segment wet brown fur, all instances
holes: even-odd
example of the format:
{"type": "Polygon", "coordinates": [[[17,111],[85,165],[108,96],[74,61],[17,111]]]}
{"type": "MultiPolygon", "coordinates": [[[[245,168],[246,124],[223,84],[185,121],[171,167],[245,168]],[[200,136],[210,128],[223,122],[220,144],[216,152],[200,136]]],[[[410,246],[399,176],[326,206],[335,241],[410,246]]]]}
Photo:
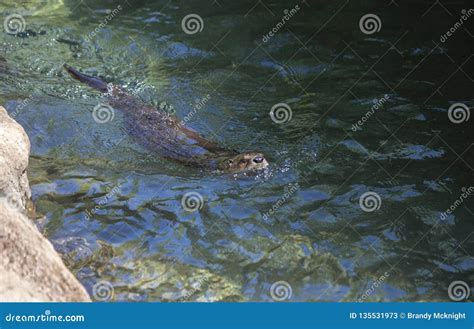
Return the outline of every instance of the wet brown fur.
{"type": "Polygon", "coordinates": [[[180,124],[177,120],[166,113],[146,104],[137,98],[121,89],[96,78],[81,73],[67,65],[63,65],[69,74],[76,79],[108,95],[108,103],[115,109],[121,110],[126,116],[129,132],[134,136],[146,147],[158,153],[164,157],[173,159],[188,165],[227,172],[238,172],[257,169],[262,169],[269,166],[262,153],[256,152],[250,152],[240,153],[223,147],[207,139],[196,132],[180,124]]]}

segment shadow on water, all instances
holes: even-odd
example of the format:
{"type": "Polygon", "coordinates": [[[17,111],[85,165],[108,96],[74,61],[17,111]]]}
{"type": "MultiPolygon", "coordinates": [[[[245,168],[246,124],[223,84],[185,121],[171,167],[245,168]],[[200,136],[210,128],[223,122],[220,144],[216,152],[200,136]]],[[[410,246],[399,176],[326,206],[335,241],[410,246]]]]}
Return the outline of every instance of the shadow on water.
{"type": "Polygon", "coordinates": [[[33,2],[25,7],[1,4],[2,13],[23,15],[27,29],[17,36],[1,32],[0,102],[27,130],[32,146],[29,175],[38,212],[42,214],[37,223],[90,292],[98,281],[108,281],[114,288],[113,300],[179,301],[271,301],[271,284],[284,280],[291,288],[291,301],[397,301],[448,300],[447,287],[454,280],[473,282],[473,199],[468,197],[448,216],[444,212],[472,185],[472,120],[456,124],[448,119],[448,107],[457,102],[473,107],[473,31],[464,26],[445,40],[441,40],[468,6],[463,1],[446,1],[443,7],[426,1],[402,1],[381,6],[376,0],[357,4],[347,1],[235,2],[221,0],[216,3],[202,2],[122,2],[64,1],[33,2]],[[124,117],[116,110],[112,119],[100,124],[93,117],[94,108],[104,100],[97,93],[71,80],[60,67],[65,62],[124,87],[141,99],[183,119],[192,128],[227,147],[240,150],[260,149],[271,161],[271,169],[254,176],[215,175],[169,161],[147,151],[124,131],[124,117]],[[205,22],[202,32],[186,35],[181,26],[182,17],[197,12],[205,22]],[[366,13],[376,13],[381,20],[381,31],[370,35],[362,33],[358,21],[366,13]],[[291,107],[291,116],[271,118],[269,109],[281,102],[291,107]],[[299,9],[273,36],[268,34],[296,4],[299,9]],[[362,194],[371,197],[368,204],[360,204],[362,194]],[[104,17],[113,14],[112,18],[101,27],[104,17]]]}

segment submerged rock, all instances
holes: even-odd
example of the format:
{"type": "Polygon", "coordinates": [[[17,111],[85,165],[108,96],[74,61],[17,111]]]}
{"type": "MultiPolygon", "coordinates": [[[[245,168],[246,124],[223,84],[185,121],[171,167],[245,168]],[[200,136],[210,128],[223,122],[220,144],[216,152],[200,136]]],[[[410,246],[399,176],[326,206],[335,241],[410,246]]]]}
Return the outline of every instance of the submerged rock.
{"type": "Polygon", "coordinates": [[[310,239],[306,236],[293,234],[284,237],[283,242],[276,248],[268,253],[268,255],[261,265],[259,269],[270,273],[279,274],[283,276],[289,276],[290,274],[294,277],[293,273],[297,273],[302,278],[308,276],[321,282],[331,282],[348,283],[347,276],[344,270],[340,265],[336,257],[328,253],[322,252],[316,249],[313,245],[310,239]]]}
{"type": "Polygon", "coordinates": [[[34,213],[31,201],[31,193],[27,177],[27,171],[30,146],[29,139],[21,126],[9,117],[5,109],[0,106],[0,302],[11,301],[9,302],[52,301],[56,302],[65,301],[90,301],[89,297],[85,290],[64,264],[49,241],[42,236],[36,227],[27,216],[32,217],[34,213]]]}
{"type": "Polygon", "coordinates": [[[276,300],[272,293],[272,286],[282,282],[289,288],[288,301],[343,301],[349,293],[351,284],[351,279],[334,255],[318,249],[308,236],[292,234],[284,236],[280,244],[267,252],[265,257],[257,263],[247,266],[244,272],[250,273],[247,278],[246,290],[253,291],[255,300],[276,300]]]}
{"type": "MultiPolygon", "coordinates": [[[[139,300],[157,300],[165,302],[235,302],[244,300],[241,290],[241,283],[228,277],[203,268],[196,267],[173,260],[164,260],[152,258],[137,260],[133,260],[124,264],[119,270],[128,269],[132,271],[128,277],[128,281],[115,284],[115,289],[119,300],[126,300],[130,301],[134,299],[139,300]]],[[[109,280],[113,280],[112,276],[109,280]]]]}

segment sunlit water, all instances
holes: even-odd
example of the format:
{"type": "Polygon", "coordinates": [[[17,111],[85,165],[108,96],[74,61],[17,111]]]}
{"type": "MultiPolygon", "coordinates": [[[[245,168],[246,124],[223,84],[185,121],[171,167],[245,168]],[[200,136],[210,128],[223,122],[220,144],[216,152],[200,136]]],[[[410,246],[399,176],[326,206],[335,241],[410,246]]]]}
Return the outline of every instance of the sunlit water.
{"type": "Polygon", "coordinates": [[[23,125],[31,140],[30,179],[40,228],[91,294],[96,283],[106,281],[114,287],[113,301],[271,301],[271,284],[285,280],[291,288],[290,301],[395,301],[448,300],[447,286],[454,280],[473,282],[473,196],[468,197],[449,216],[442,215],[473,182],[472,120],[457,125],[448,120],[448,107],[458,101],[473,107],[472,58],[464,30],[446,43],[438,40],[460,14],[460,7],[450,8],[453,18],[438,6],[422,16],[430,6],[422,2],[381,7],[379,2],[367,1],[364,8],[342,1],[311,1],[291,4],[213,1],[133,3],[63,1],[34,2],[28,5],[0,4],[3,14],[22,14],[27,31],[17,36],[0,33],[1,55],[7,61],[7,71],[2,71],[0,103],[23,125]],[[234,150],[262,150],[271,162],[270,170],[255,176],[218,175],[185,166],[150,153],[124,131],[124,117],[116,110],[112,121],[97,124],[92,115],[95,106],[105,100],[98,93],[70,79],[61,68],[63,62],[121,85],[148,103],[166,108],[182,119],[206,96],[209,100],[186,123],[204,135],[234,150]],[[359,17],[375,11],[383,20],[381,32],[365,36],[359,29],[359,17]],[[205,22],[201,33],[185,34],[180,24],[183,16],[197,12],[205,22]],[[290,121],[274,123],[269,110],[277,103],[287,103],[293,112],[290,121]],[[192,191],[202,196],[202,207],[193,212],[182,206],[183,197],[192,191]],[[300,9],[273,37],[262,40],[295,4],[300,9]],[[376,192],[375,203],[363,210],[359,203],[362,194],[376,192]],[[352,128],[376,103],[381,104],[357,130],[352,128]],[[117,14],[103,27],[97,27],[120,4],[117,14]]]}

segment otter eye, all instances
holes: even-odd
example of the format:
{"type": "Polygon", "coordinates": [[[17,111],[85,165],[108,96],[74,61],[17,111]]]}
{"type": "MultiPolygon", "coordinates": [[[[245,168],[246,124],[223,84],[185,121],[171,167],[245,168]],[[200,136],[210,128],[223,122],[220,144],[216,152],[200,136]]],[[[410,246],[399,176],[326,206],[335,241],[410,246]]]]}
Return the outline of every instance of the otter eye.
{"type": "Polygon", "coordinates": [[[245,159],[241,159],[239,163],[243,164],[248,162],[247,161],[246,159],[245,159]]]}
{"type": "Polygon", "coordinates": [[[260,156],[258,156],[254,158],[253,161],[253,162],[258,163],[262,163],[264,160],[264,158],[260,156]]]}
{"type": "Polygon", "coordinates": [[[228,162],[229,165],[233,163],[233,160],[231,159],[229,159],[228,162]]]}

